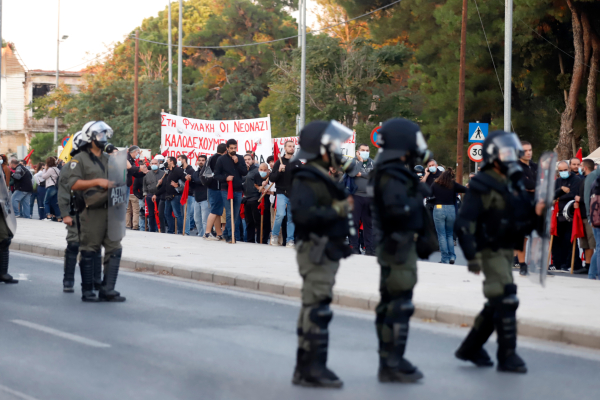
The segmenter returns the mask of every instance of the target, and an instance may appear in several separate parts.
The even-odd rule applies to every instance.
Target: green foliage
[[[31,156],[31,160],[33,164],[41,162],[45,162],[46,159],[51,156],[56,156],[56,146],[53,139],[54,134],[52,132],[48,133],[38,133],[31,139],[30,146],[34,151]]]

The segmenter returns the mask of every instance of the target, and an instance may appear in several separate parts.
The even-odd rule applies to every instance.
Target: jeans
[[[246,222],[244,218],[239,217],[236,221],[235,230],[235,237],[237,242],[247,242],[247,227]]]
[[[45,210],[46,215],[54,215],[58,218],[62,217],[60,211],[58,204],[57,195],[57,190],[56,186],[52,186],[48,188],[47,187],[44,204]]]
[[[436,205],[433,211],[433,218],[438,238],[440,250],[442,254],[441,262],[445,264],[449,263],[450,260],[455,260],[456,256],[454,250],[453,234],[456,215],[455,205]]]
[[[167,233],[173,234],[175,229],[175,223],[172,212],[177,220],[177,234],[183,233],[183,219],[180,202],[182,196],[178,195],[180,196],[176,196],[171,200],[165,200],[165,216],[168,222],[168,229]]]
[[[139,203],[140,212],[139,223],[139,230],[141,231],[145,231],[145,203],[144,199],[138,199]]]
[[[190,232],[190,225],[192,221],[194,210],[194,206],[195,200],[193,196],[194,195],[189,195],[187,201],[187,215],[185,219],[185,232],[186,236],[189,236]],[[185,205],[181,205],[181,212],[182,216],[185,211],[186,210]]]
[[[30,201],[32,194],[31,192],[25,192],[17,190],[12,194],[12,203],[13,211],[17,217],[30,218]],[[60,217],[60,211],[59,214]]]
[[[152,200],[152,196],[150,195],[146,197],[146,203],[148,207],[148,214],[149,212],[148,218],[149,232],[157,232],[157,226],[155,208],[155,204]],[[157,202],[159,201],[157,198]]]
[[[354,195],[354,207],[352,213],[356,235],[349,237],[350,245],[355,249],[359,249],[359,233],[360,223],[362,220],[363,226],[363,238],[365,250],[371,253],[374,253],[372,222],[371,207],[372,199],[368,197]]]
[[[37,192],[37,198],[38,208],[39,220],[41,220],[46,218],[45,208],[44,203],[46,191],[46,188],[38,185]]]
[[[226,225],[223,234],[224,238],[230,240],[232,236],[231,226],[231,201],[227,199],[228,191],[221,191],[222,200],[225,208],[226,214]],[[234,192],[233,195],[234,221],[237,227],[238,220],[240,219],[240,209],[242,194],[241,192]]]
[[[273,224],[272,235],[276,238],[279,234],[281,229],[282,221],[286,214],[286,207],[287,209],[287,234],[286,243],[289,242],[294,241],[294,236],[295,226],[292,220],[292,212],[289,198],[282,194],[276,194],[276,202],[277,208],[274,225]]]
[[[194,209],[194,218],[198,232],[197,236],[203,236],[206,230],[207,220],[210,212],[210,208],[207,200],[200,202],[194,202],[193,211]]]
[[[600,250],[600,228],[593,227],[593,233],[596,240],[596,246],[594,254],[592,257],[591,263],[588,274],[588,279],[600,279],[600,269],[598,264],[599,258],[597,255]]]

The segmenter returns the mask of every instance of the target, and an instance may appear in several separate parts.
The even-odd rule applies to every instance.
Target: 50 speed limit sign
[[[468,151],[468,155],[471,161],[478,163],[483,161],[483,147],[482,143],[474,143],[469,146]]]

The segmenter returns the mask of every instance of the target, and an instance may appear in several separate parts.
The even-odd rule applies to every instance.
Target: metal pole
[[[172,100],[172,28],[171,5],[171,1],[169,0],[168,13],[168,101],[169,113],[172,113],[172,107],[173,109]]]
[[[302,46],[302,8],[303,0],[299,0],[299,4],[298,11],[299,9],[298,18],[298,47],[301,48]]]
[[[305,110],[306,84],[306,6],[307,0],[302,0],[302,7],[300,11],[302,13],[301,22],[302,43],[301,48],[301,86],[300,90],[301,94],[300,105],[300,120],[299,129],[302,130],[305,125],[305,117],[306,119]]]
[[[506,0],[505,5],[505,59],[504,82],[504,131],[511,132],[511,89],[512,85],[511,81],[512,69],[512,36],[513,4],[513,0]]]
[[[59,57],[60,35],[60,0],[58,0],[58,13],[57,36],[57,56],[56,79],[56,84],[55,91],[57,91],[59,87]],[[56,143],[58,139],[58,119],[59,118],[55,117],[54,122],[54,143]],[[55,100],[55,108],[59,105]]]
[[[179,0],[179,14],[178,37],[178,77],[177,100],[178,101],[177,108],[177,115],[182,116],[182,21],[183,7],[182,0]]]
[[[138,145],[138,106],[139,94],[138,96],[139,88],[138,84],[139,74],[139,30],[136,30],[135,50],[134,73],[134,95],[133,126],[133,145]]]
[[[465,95],[465,71],[466,49],[467,8],[469,0],[463,0],[461,38],[460,61],[459,84],[459,97],[457,131],[457,151],[456,174],[456,181],[462,184],[463,166],[463,154],[464,132]]]

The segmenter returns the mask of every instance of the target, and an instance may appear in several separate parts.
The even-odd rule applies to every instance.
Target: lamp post
[[[59,52],[60,42],[66,40],[68,37],[68,35],[63,35],[61,41],[60,34],[60,0],[58,0],[58,11],[57,44],[57,57],[56,80],[56,85],[55,90],[58,90],[59,86]],[[58,139],[58,119],[59,118],[55,117],[54,122],[54,143],[56,143]],[[55,108],[59,105],[55,100]]]

